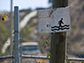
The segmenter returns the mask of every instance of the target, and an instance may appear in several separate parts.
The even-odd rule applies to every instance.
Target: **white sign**
[[[39,24],[38,28],[39,32],[48,33],[53,33],[58,32],[69,31],[70,29],[70,8],[68,7],[64,8],[58,8],[54,9],[40,10],[38,12],[38,18]]]

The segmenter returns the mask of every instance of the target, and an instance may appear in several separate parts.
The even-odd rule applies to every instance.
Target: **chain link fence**
[[[20,55],[19,59],[19,63],[42,63],[40,62],[45,63],[49,63],[49,58],[45,56],[36,56],[28,55],[24,55],[21,57]],[[1,56],[0,59],[0,63],[14,63],[14,57],[12,56]]]
[[[19,57],[19,63],[49,63],[49,59],[51,58],[44,56],[39,56],[27,55],[22,55],[22,57]],[[15,63],[13,62],[12,62],[12,58],[14,62],[14,57],[13,57],[9,55],[10,56],[0,56],[0,63]],[[84,58],[68,58],[68,62],[67,60],[66,58],[66,63],[84,63]]]
[[[11,63],[12,60],[10,59],[14,58],[10,55],[6,55],[8,56],[0,56],[0,63]]]

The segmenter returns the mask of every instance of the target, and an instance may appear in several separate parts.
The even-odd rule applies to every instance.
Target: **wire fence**
[[[29,55],[22,55],[22,58],[20,55],[19,62],[20,63],[49,63],[49,61],[50,57],[45,56],[41,56]],[[6,56],[0,56],[0,63],[14,63],[10,61],[13,59],[14,61],[14,57],[10,55]],[[84,62],[84,58],[68,58],[68,60],[71,62],[69,63],[74,63],[72,62],[77,63],[83,63]],[[67,62],[66,61],[66,63],[67,63]],[[66,59],[66,60],[67,60],[67,59]]]
[[[45,56],[38,56],[26,55],[22,55],[22,58],[20,55],[19,59],[19,63],[41,63],[39,62],[45,63],[49,63],[49,57]],[[14,63],[14,57],[10,55],[8,56],[1,56],[0,59],[0,63],[10,63]],[[13,62],[12,61],[13,58]]]
[[[44,56],[39,56],[27,55],[22,55],[22,59],[20,56],[19,61],[19,63],[49,63],[49,61],[50,57]],[[1,56],[0,59],[0,63],[15,63],[10,61],[13,59],[14,61],[14,57],[10,55],[6,56]],[[70,63],[83,63],[84,62],[84,58],[68,58],[69,62],[70,60]],[[66,63],[67,63],[67,62],[66,61]],[[67,60],[67,59],[66,59],[66,60]]]
[[[11,60],[12,56],[10,55],[6,56],[0,56],[0,63],[11,63]]]
[[[27,57],[29,58],[23,57],[22,59],[22,63],[49,63],[49,59],[47,59],[44,57],[39,57],[35,56],[37,57],[34,56],[32,57]]]

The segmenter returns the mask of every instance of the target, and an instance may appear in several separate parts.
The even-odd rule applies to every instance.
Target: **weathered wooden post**
[[[70,29],[70,8],[68,6],[68,0],[53,0],[53,9],[41,10],[38,11],[38,15],[39,25],[39,29],[38,27],[39,32],[44,33],[51,33],[51,48],[50,59],[50,63],[65,63],[65,59],[66,47],[67,49],[66,44],[66,31],[69,31]]]
[[[66,43],[66,32],[59,32],[57,33],[51,33],[51,50],[50,59],[50,63],[65,63],[65,59],[66,47],[67,49],[66,45],[67,41]],[[68,6],[68,0],[53,0],[53,8],[59,8]]]

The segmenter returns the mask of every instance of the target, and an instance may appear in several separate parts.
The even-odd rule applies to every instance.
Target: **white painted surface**
[[[70,7],[65,7],[67,8],[58,8],[54,9],[40,10],[38,12],[38,16],[39,24],[38,28],[39,32],[46,33],[53,33],[58,32],[69,31],[70,29]]]

